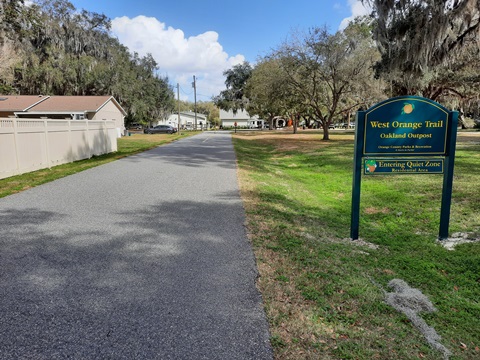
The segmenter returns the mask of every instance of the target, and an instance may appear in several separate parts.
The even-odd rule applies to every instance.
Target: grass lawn
[[[393,175],[362,177],[360,228],[361,241],[353,242],[349,239],[353,157],[353,133],[343,132],[333,133],[331,141],[321,141],[321,133],[301,132],[296,135],[284,132],[254,133],[237,133],[234,138],[240,171],[241,191],[247,213],[247,226],[256,255],[260,276],[258,285],[262,293],[271,330],[271,340],[277,359],[442,359],[442,354],[430,346],[422,333],[415,328],[409,318],[385,303],[385,292],[393,292],[387,285],[391,279],[401,279],[427,296],[436,308],[437,312],[420,314],[424,321],[441,336],[440,343],[452,352],[451,359],[480,359],[480,242],[458,245],[453,252],[436,243],[439,229],[442,175]],[[463,232],[473,239],[480,239],[480,133],[459,133],[449,233]]]
[[[131,136],[119,138],[117,143],[118,147],[118,152],[97,156],[91,158],[36,171],[3,179],[0,179],[0,198],[48,182],[97,166],[134,154],[151,149],[157,146],[171,142],[184,137],[191,136],[197,132],[181,132],[173,135],[163,134],[155,134],[151,135],[141,134],[134,134]]]

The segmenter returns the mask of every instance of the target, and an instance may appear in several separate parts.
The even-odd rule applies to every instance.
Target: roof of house
[[[26,96],[19,95],[15,96],[0,96],[0,99],[6,99],[0,102],[0,111],[6,111],[46,113],[97,112],[111,100],[124,115],[126,115],[125,111],[115,99],[111,96]]]
[[[112,100],[119,109],[126,115],[125,111],[121,107],[112,96],[51,96],[46,100],[35,105],[28,109],[29,112],[98,112],[108,101]]]
[[[240,121],[253,120],[259,120],[259,116],[250,116],[246,110],[239,110],[235,113],[231,110],[227,111],[220,109],[219,115],[221,120],[232,120],[230,121],[236,120]]]
[[[195,117],[195,113],[190,111],[182,112],[181,110],[180,115],[181,116],[189,117],[193,118]],[[202,119],[206,119],[208,117],[205,115],[197,112],[197,119],[202,118]],[[178,116],[178,113],[174,113],[170,115],[173,115]]]
[[[49,97],[45,96],[13,95],[4,96],[0,95],[0,111],[13,111],[11,112],[20,111],[26,111],[29,107],[45,100]]]

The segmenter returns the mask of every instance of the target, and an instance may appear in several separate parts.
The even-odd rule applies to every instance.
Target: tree
[[[227,111],[231,110],[235,113],[239,110],[243,110],[246,108],[248,101],[244,94],[244,88],[252,72],[252,67],[246,60],[244,63],[236,65],[231,69],[227,70],[223,73],[226,78],[225,82],[226,90],[224,90],[217,96],[213,100],[216,106],[219,108]]]
[[[156,75],[157,68],[157,64],[150,54],[142,58],[135,53],[130,65],[131,67],[130,74],[134,75],[134,79],[128,88],[128,93],[124,99],[129,113],[129,120],[133,119],[137,122],[145,124],[155,122],[168,116],[174,110],[174,94],[172,86],[168,84],[168,78],[161,78]]]
[[[77,95],[96,95],[91,91],[98,91],[96,86],[84,81],[88,79],[93,82],[95,81],[87,75],[95,71],[95,67],[101,63],[110,60],[110,50],[113,44],[108,34],[110,22],[106,16],[85,11],[77,12],[75,8],[69,1],[61,0],[42,0],[24,8],[22,20],[24,39],[29,41],[19,42],[18,52],[23,55],[23,63],[16,70],[16,87],[20,93],[31,93]]]
[[[209,122],[214,126],[220,126],[219,111],[218,109],[212,101],[199,101],[201,102],[197,102],[197,112],[206,115]]]
[[[174,94],[167,77],[162,78],[157,75],[158,70],[156,62],[151,55],[141,57],[136,54],[130,54],[127,48],[109,35],[110,21],[105,15],[83,10],[79,11],[67,0],[38,0],[27,6],[23,6],[23,1],[1,0],[0,5],[0,46],[2,51],[0,55],[0,91],[8,93],[58,95],[113,95],[129,114],[127,119],[144,123],[164,117],[173,110]]]
[[[283,70],[278,60],[266,58],[260,61],[255,67],[245,86],[245,94],[249,101],[246,109],[250,115],[258,115],[259,117],[267,120],[269,124],[269,128],[272,129],[274,116],[281,116],[286,114],[288,105],[287,100],[287,96],[294,94],[289,91],[289,86],[287,74]]]
[[[292,88],[298,95],[302,102],[310,108],[323,130],[323,140],[329,140],[329,125],[333,123],[334,119],[349,111],[365,104],[366,100],[367,89],[373,86],[372,66],[377,59],[378,53],[374,48],[367,32],[366,33],[359,25],[357,30],[353,29],[343,32],[338,32],[333,35],[329,34],[326,28],[314,28],[305,34],[295,34],[289,41],[284,43],[273,55],[279,61],[280,65],[287,75]]]
[[[478,38],[480,31],[480,0],[439,0],[417,1],[412,0],[392,1],[363,0],[373,6],[376,18],[375,37],[383,58],[376,64],[376,73],[391,84],[391,96],[412,94],[423,96],[460,110],[460,122],[465,126],[463,113],[474,115],[478,112],[480,93],[480,78],[478,74],[480,49]]]
[[[24,5],[24,0],[2,0],[0,3],[0,93],[5,94],[14,93],[15,90],[13,85],[14,79],[14,67],[22,60],[18,53],[18,42],[22,40],[23,33],[22,28],[22,20]]]
[[[420,93],[435,100],[448,87],[452,93],[456,90],[449,86],[438,86],[445,83],[444,72],[449,70],[450,65],[458,62],[466,47],[475,48],[478,55],[478,43],[477,39],[480,31],[480,0],[391,0],[387,1],[379,0],[362,0],[372,6],[376,19],[374,37],[382,56],[376,67],[377,75],[382,76],[391,83],[393,95],[402,95]]]
[[[21,24],[21,17],[22,9],[24,5],[24,0],[2,0],[0,3],[0,47],[3,46],[6,37],[13,37],[20,34],[22,29]]]
[[[15,50],[14,46],[11,41],[6,41],[0,47],[0,94],[9,94],[14,92],[14,89],[12,85],[14,81],[14,73],[12,70],[15,66],[21,59],[17,54]]]
[[[377,0],[362,0],[372,6],[377,16],[377,25],[375,31],[375,37],[383,55],[382,64],[385,70],[395,70],[399,69],[413,73],[421,73],[431,67],[441,64],[450,53],[463,45],[465,38],[476,37],[480,30],[480,0],[391,0],[387,1]]]

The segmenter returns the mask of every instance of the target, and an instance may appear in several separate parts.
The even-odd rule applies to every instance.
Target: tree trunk
[[[322,123],[323,131],[323,140],[329,140],[329,122],[324,122]]]
[[[299,119],[299,115],[294,115],[293,118],[293,134],[297,134]]]

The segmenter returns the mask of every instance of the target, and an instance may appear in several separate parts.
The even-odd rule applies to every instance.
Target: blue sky
[[[293,30],[306,30],[314,26],[327,26],[332,33],[338,30],[345,23],[345,19],[355,15],[361,15],[367,12],[357,0],[246,0],[241,1],[225,0],[172,0],[168,1],[136,0],[70,0],[76,8],[106,14],[112,21],[112,32],[125,46],[141,55],[151,53],[159,65],[160,74],[168,76],[172,85],[181,84],[181,99],[191,99],[193,75],[197,77],[197,99],[206,101],[224,89],[223,71],[245,60],[254,63],[258,58],[267,54],[282,43]]]

